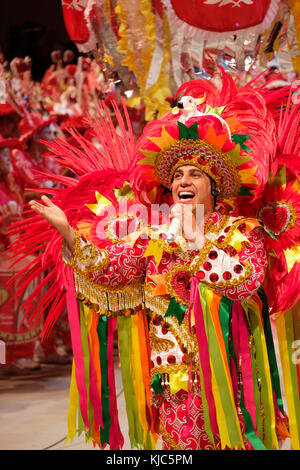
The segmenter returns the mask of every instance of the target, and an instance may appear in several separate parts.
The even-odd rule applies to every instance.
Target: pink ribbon
[[[216,416],[216,412],[214,399],[212,389],[212,384],[210,363],[208,342],[205,329],[203,313],[198,287],[199,283],[197,279],[193,277],[191,285],[190,303],[194,304],[193,305],[197,338],[200,358],[201,366],[203,374],[205,394],[208,405],[210,424],[212,431],[214,435],[218,433],[218,428]]]
[[[84,374],[84,364],[81,339],[80,320],[79,312],[74,283],[74,278],[73,275],[69,282],[66,294],[68,317],[70,327],[72,347],[75,364],[75,373],[77,386],[79,394],[79,399],[80,409],[83,421],[87,430],[89,430],[89,423],[87,409],[87,393]]]
[[[243,385],[244,397],[244,404],[250,415],[252,420],[254,433],[257,433],[256,414],[256,410],[255,403],[253,382],[250,351],[249,348],[249,342],[247,326],[243,309],[239,301],[234,301],[232,309],[232,333],[236,354],[240,353],[241,361]]]

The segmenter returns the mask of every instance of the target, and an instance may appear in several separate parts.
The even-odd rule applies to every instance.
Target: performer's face
[[[211,194],[211,182],[209,176],[195,166],[188,165],[177,168],[173,176],[173,181],[171,186],[174,203],[189,204],[198,204],[211,205],[213,201],[213,197]]]

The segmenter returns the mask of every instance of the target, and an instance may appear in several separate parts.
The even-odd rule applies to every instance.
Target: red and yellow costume
[[[61,250],[61,238],[47,222],[33,215],[32,222],[36,224],[32,232],[22,233],[23,224],[15,225],[14,233],[21,232],[20,238],[10,249],[20,256],[26,245],[31,250],[44,244],[45,252],[29,269],[30,278],[43,269],[49,269],[43,282],[51,286],[43,302],[46,306],[53,301],[44,329],[45,336],[67,304],[74,356],[68,417],[69,439],[73,439],[78,429],[100,446],[121,450],[124,440],[119,427],[113,357],[113,337],[117,327],[125,400],[131,446],[146,449],[154,448],[156,440],[161,436],[165,449],[277,449],[280,441],[289,436],[281,391],[269,314],[268,299],[262,286],[269,277],[270,253],[265,250],[265,238],[273,236],[269,227],[248,210],[249,200],[255,199],[260,211],[269,175],[277,172],[276,123],[264,97],[257,91],[236,89],[231,79],[224,72],[224,86],[218,93],[212,84],[198,80],[185,85],[178,91],[185,93],[187,106],[169,113],[162,119],[147,125],[139,141],[134,145],[125,107],[124,112],[129,127],[128,134],[117,110],[122,136],[118,135],[100,114],[98,123],[92,124],[95,137],[101,142],[102,153],[89,141],[74,133],[82,151],[60,140],[50,146],[55,156],[80,177],[78,182],[65,178],[66,188],[56,190],[56,202],[65,212],[77,235],[73,255],[64,243]],[[167,241],[169,226],[164,224],[142,226],[141,217],[134,217],[134,202],[143,203],[147,210],[154,204],[172,201],[164,188],[169,189],[175,169],[183,165],[195,165],[215,180],[219,190],[218,203],[204,229],[204,246],[196,251],[185,238],[177,236],[171,243]],[[291,394],[289,411],[294,449],[299,445],[299,430],[296,423],[298,397]],[[134,229],[121,239],[119,235],[123,221],[135,220]],[[290,307],[297,301],[295,285],[283,300]],[[118,208],[113,220],[104,223],[104,213],[110,207]],[[291,236],[288,243],[290,249],[298,250],[296,238]],[[300,270],[296,260],[285,275],[287,280],[292,270]],[[127,209],[122,215],[119,204],[128,201]],[[286,233],[295,226],[295,219],[285,227]],[[99,223],[103,227],[106,237],[99,237]],[[26,284],[25,271],[18,277]],[[297,382],[297,366],[291,373]],[[38,226],[39,235],[34,238]],[[248,202],[243,206],[244,196]]]

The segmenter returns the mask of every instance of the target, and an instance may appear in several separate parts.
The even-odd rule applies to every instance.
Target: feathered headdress
[[[224,79],[221,91],[212,84],[202,80],[195,80],[186,84],[179,89],[176,96],[183,92],[185,94],[178,103],[175,111],[169,113],[161,119],[147,125],[137,145],[136,162],[143,177],[137,176],[144,187],[148,185],[170,187],[173,174],[178,167],[184,165],[192,165],[201,169],[215,181],[219,190],[219,199],[230,198],[237,195],[252,195],[253,199],[263,188],[274,165],[273,161],[275,152],[275,126],[271,114],[259,92],[251,90],[240,90],[236,88],[233,81],[222,70]]]

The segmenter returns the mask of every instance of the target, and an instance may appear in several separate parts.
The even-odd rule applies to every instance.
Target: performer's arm
[[[43,204],[36,201],[30,201],[31,208],[37,213],[43,217],[57,229],[63,238],[63,261],[73,269],[76,274],[86,282],[103,286],[108,285],[114,287],[130,284],[143,278],[147,261],[143,255],[146,249],[147,244],[147,240],[141,238],[137,240],[134,246],[125,242],[113,243],[106,249],[100,249],[95,245],[87,240],[71,227],[64,212],[47,197],[42,195]]]

